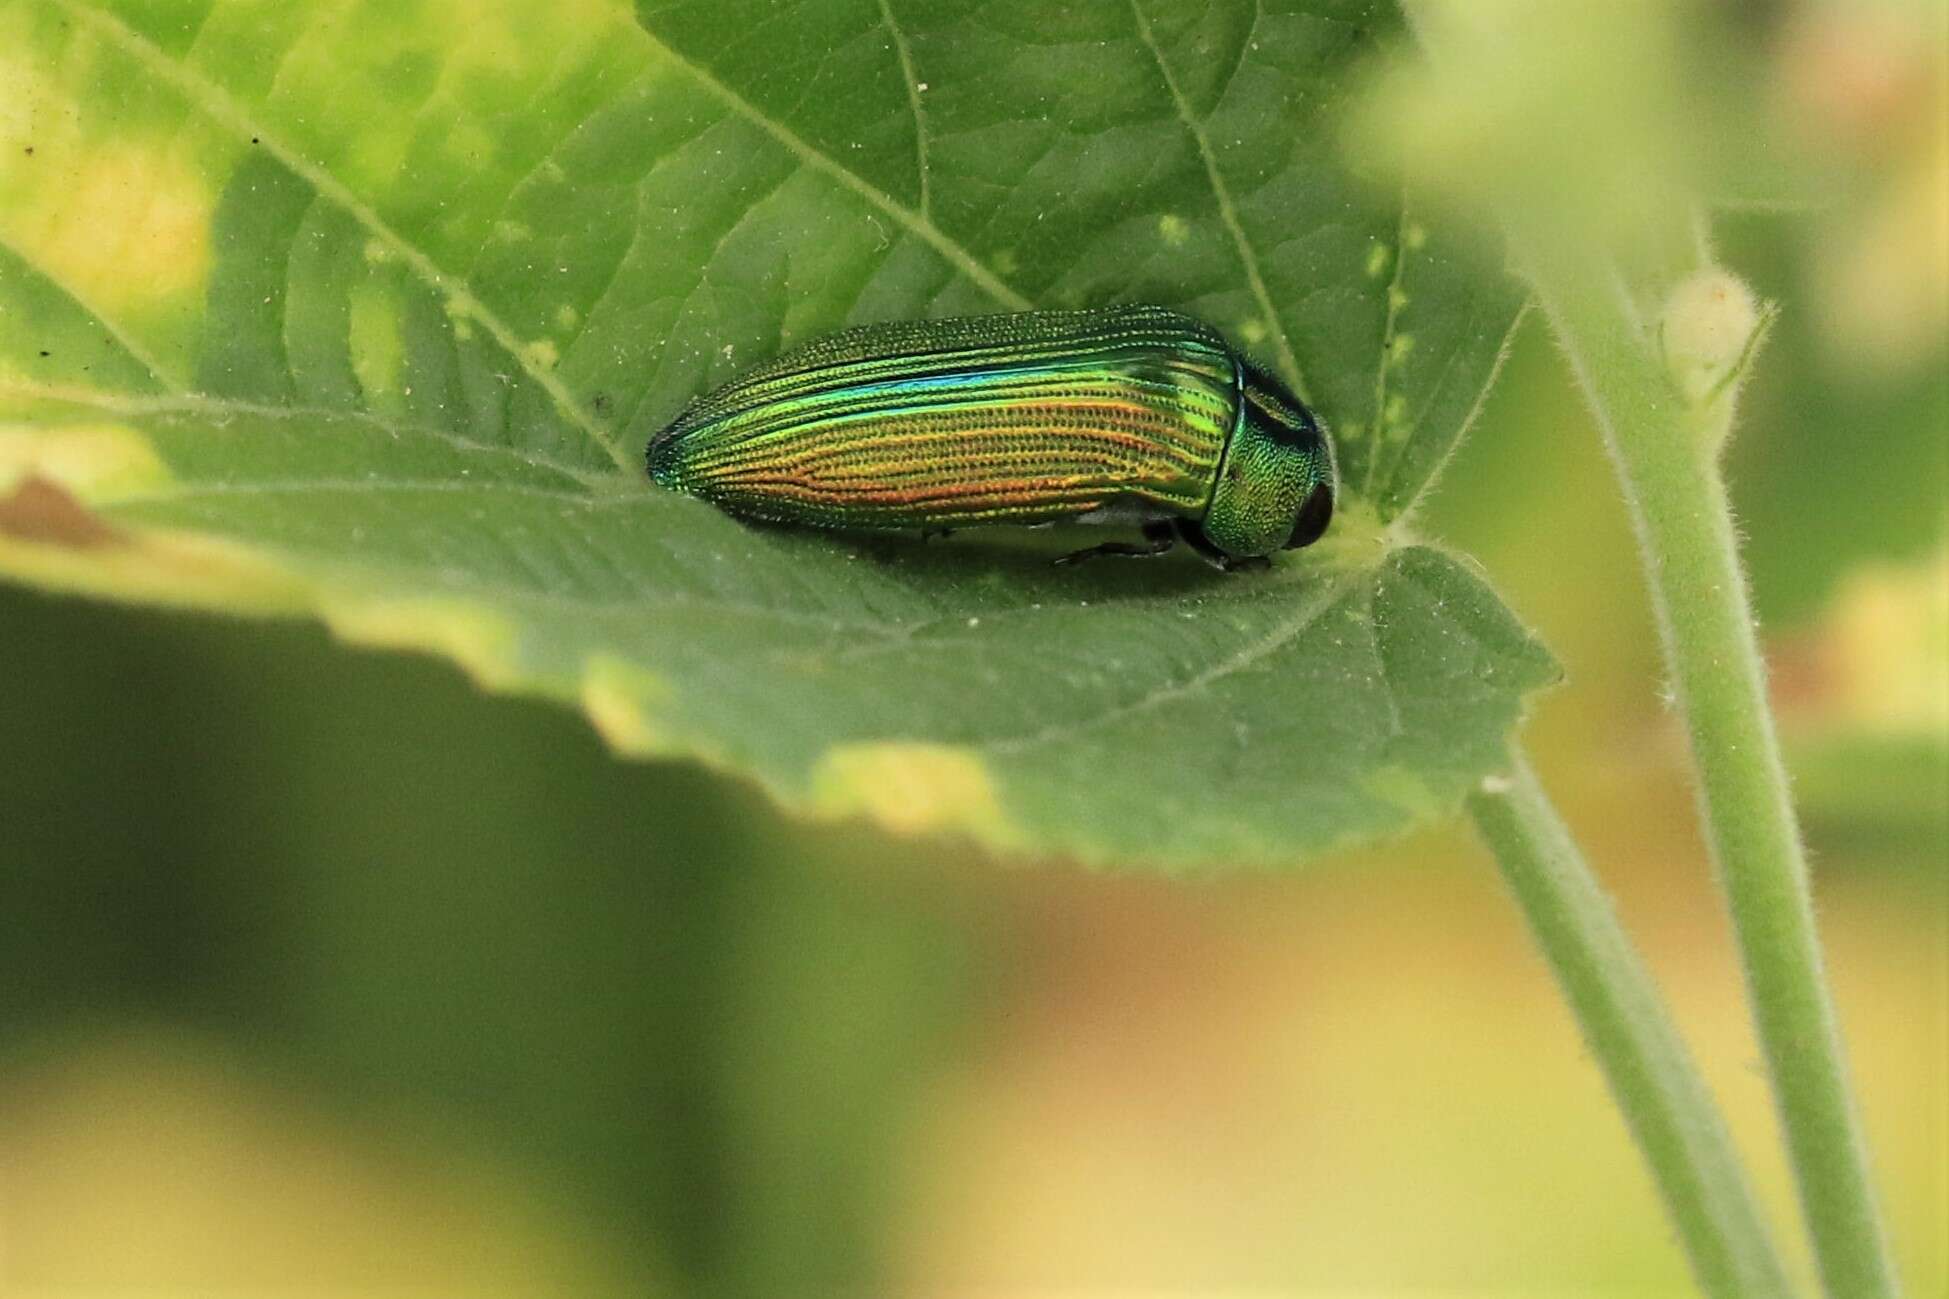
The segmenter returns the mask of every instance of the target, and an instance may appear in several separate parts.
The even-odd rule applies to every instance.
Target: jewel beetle
[[[1153,306],[1126,306],[875,324],[852,328],[803,345],[695,400],[648,443],[648,470],[654,481],[751,520],[851,530],[939,532],[985,524],[1124,523],[1141,528],[1142,542],[1109,542],[1063,557],[1163,554],[1180,539],[1221,569],[1260,564],[1275,550],[1307,546],[1324,534],[1333,513],[1335,478],[1331,442],[1317,420],[1283,383],[1229,347],[1214,329],[1185,315]]]

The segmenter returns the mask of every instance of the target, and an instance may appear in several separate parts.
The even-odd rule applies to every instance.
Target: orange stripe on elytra
[[[1115,488],[1091,477],[1049,478],[1037,477],[993,480],[980,483],[937,483],[898,488],[891,487],[847,489],[809,484],[800,480],[780,479],[749,483],[742,486],[768,486],[779,490],[767,494],[834,504],[904,506],[986,498],[1034,503],[1080,491],[1099,496]]]
[[[864,403],[858,411],[841,412],[825,409],[793,413],[767,412],[754,417],[749,427],[727,426],[720,439],[696,450],[700,463],[722,454],[736,455],[758,445],[805,439],[808,443],[916,445],[952,436],[1047,435],[1060,432],[1124,438],[1192,433],[1200,444],[1216,444],[1223,436],[1222,420],[1203,412],[1094,394],[1073,398],[1051,394],[1031,403],[960,403],[892,411]]]
[[[1104,427],[1021,424],[1014,425],[935,429],[839,440],[824,436],[825,430],[806,429],[804,444],[781,456],[779,445],[718,448],[719,454],[697,456],[692,467],[700,471],[754,464],[798,468],[856,460],[877,461],[898,459],[901,451],[916,457],[945,448],[964,449],[970,454],[981,454],[975,449],[999,444],[1023,451],[1068,458],[1093,458],[1107,447],[1183,460],[1188,471],[1197,469],[1214,458],[1220,441],[1216,436],[1193,441]],[[1165,425],[1160,431],[1176,431]]]

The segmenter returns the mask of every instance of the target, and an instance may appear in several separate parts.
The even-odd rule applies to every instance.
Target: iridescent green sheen
[[[1171,527],[1215,559],[1256,556],[1316,538],[1332,508],[1332,455],[1317,422],[1285,388],[1238,356],[1206,325],[1165,309],[1136,306],[870,325],[844,331],[789,352],[694,402],[649,443],[649,472],[660,485],[703,497],[732,513],[753,519],[847,529],[948,529],[981,524],[1117,520],[1147,525],[1150,548],[1098,547],[1109,553],[1153,553],[1168,547]]]

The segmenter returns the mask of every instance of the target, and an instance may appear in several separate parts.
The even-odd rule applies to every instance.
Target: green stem
[[[1872,1193],[1815,929],[1806,864],[1763,681],[1763,669],[1724,482],[1714,453],[1730,417],[1731,399],[1696,410],[1681,398],[1628,304],[1615,266],[1601,254],[1527,231],[1514,239],[1518,255],[1600,423],[1635,521],[1668,661],[1689,732],[1706,828],[1740,947],[1747,986],[1805,1216],[1827,1292],[1837,1299],[1882,1299],[1898,1289]]]
[[[1486,782],[1467,802],[1476,826],[1495,857],[1566,997],[1653,1175],[1703,1290],[1716,1299],[1778,1299],[1792,1291],[1712,1096],[1661,1002],[1655,982],[1624,934],[1610,903],[1525,760],[1518,755],[1511,775]]]

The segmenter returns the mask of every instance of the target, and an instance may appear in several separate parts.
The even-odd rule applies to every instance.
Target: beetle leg
[[[1108,542],[1058,557],[1053,562],[1060,565],[1077,563],[1087,559],[1104,556],[1133,557],[1153,557],[1170,551],[1176,544],[1178,535],[1169,521],[1159,520],[1146,523],[1143,527],[1144,542],[1140,543]]]
[[[1206,562],[1221,572],[1257,571],[1270,567],[1270,560],[1264,556],[1244,557],[1232,556],[1213,545],[1203,533],[1198,523],[1192,520],[1180,518],[1175,521],[1176,535]]]

